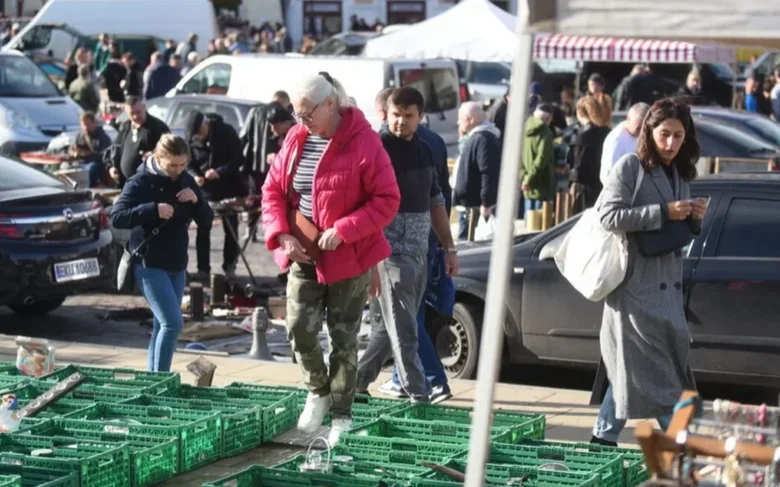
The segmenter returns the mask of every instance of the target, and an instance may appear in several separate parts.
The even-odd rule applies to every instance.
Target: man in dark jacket
[[[174,54],[171,61],[166,63],[163,58],[163,54],[159,52],[155,52],[151,58],[151,66],[147,74],[144,89],[144,95],[147,100],[154,98],[163,96],[175,86],[181,78],[180,71],[175,68],[171,65],[178,56]]]
[[[458,127],[462,138],[462,147],[456,167],[456,172],[453,204],[468,210],[469,222],[466,227],[466,236],[462,224],[460,230],[460,239],[471,238],[467,229],[476,227],[475,216],[477,207],[482,218],[490,218],[494,213],[497,197],[501,155],[500,140],[500,132],[493,123],[489,122],[484,111],[480,105],[474,102],[465,102],[459,109]]]
[[[244,158],[241,143],[238,135],[234,129],[223,121],[222,117],[215,114],[206,115],[198,111],[193,111],[188,114],[185,124],[185,138],[190,144],[192,157],[188,170],[200,187],[207,201],[216,202],[229,198],[244,197],[249,193],[241,171],[244,166]],[[239,255],[239,245],[232,232],[237,235],[239,221],[237,212],[221,217],[225,235],[222,267],[226,277],[234,279],[236,263]],[[210,274],[210,236],[211,226],[198,226],[196,242],[198,267],[197,280],[206,280]],[[229,225],[233,232],[226,227]]]
[[[127,76],[127,70],[123,63],[121,53],[118,44],[112,43],[109,58],[104,67],[100,73],[103,77],[109,100],[115,103],[121,103],[125,101],[125,95],[122,85]]]
[[[143,68],[140,63],[136,60],[135,55],[131,52],[126,52],[122,57],[123,64],[126,69],[126,74],[123,88],[126,96],[134,96],[139,97],[143,95]]]
[[[111,145],[111,140],[100,125],[97,118],[93,112],[83,112],[80,117],[80,122],[81,130],[77,136],[70,150],[70,155],[80,160],[84,164],[89,176],[89,184],[91,188],[97,187],[103,176],[104,171],[103,160],[103,152],[107,150]]]
[[[499,140],[501,148],[503,147],[504,141],[504,134],[507,114],[510,97],[508,91],[502,98],[493,103],[493,104],[489,109],[487,115],[488,120],[493,123],[500,132]]]
[[[138,96],[127,96],[125,103],[125,111],[129,119],[120,126],[117,138],[114,144],[110,172],[111,177],[118,182],[120,187],[123,187],[126,180],[133,176],[145,157],[152,152],[163,134],[170,132],[168,126],[162,121],[147,113],[145,104]]]

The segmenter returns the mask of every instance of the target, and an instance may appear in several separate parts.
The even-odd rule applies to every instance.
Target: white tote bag
[[[495,217],[491,216],[486,218],[481,215],[479,215],[477,224],[475,229],[474,240],[477,241],[489,241],[493,239],[496,224]]]
[[[588,300],[596,302],[604,298],[620,285],[625,278],[628,260],[627,240],[625,234],[606,231],[601,224],[597,209],[593,207],[584,211],[579,220],[569,232],[554,256],[555,263],[563,275],[572,285],[579,292]],[[631,202],[632,207],[643,179],[644,169],[640,166]]]

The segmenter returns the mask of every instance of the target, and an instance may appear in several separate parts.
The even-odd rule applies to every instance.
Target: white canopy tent
[[[517,56],[513,64],[511,98],[517,100],[527,99],[534,45],[532,32],[549,32],[568,35],[669,38],[679,39],[683,35],[687,40],[780,48],[780,13],[774,0],[710,0],[705,3],[692,0],[520,0],[519,32],[516,40]],[[495,384],[500,366],[509,278],[511,272],[522,273],[523,269],[514,267],[512,260],[514,218],[517,208],[518,177],[523,146],[523,137],[507,138],[503,150],[498,199],[497,225],[493,240],[484,319],[479,354],[480,360],[476,384],[474,417],[465,483],[465,487],[483,487],[485,477],[485,465],[488,455]],[[508,133],[522,133],[528,103],[512,103],[509,107],[506,129]]]
[[[367,42],[363,54],[368,57],[429,59],[434,58],[448,58],[484,62],[512,62],[517,54],[517,18],[486,0],[464,0],[446,11],[425,21],[395,32],[372,39]]]

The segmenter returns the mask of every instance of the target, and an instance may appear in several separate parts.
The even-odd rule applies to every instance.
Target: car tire
[[[448,377],[452,379],[475,379],[477,370],[479,347],[479,335],[482,321],[483,309],[481,305],[470,302],[458,302],[454,306],[452,319],[442,317],[435,320],[430,329],[433,341]]]
[[[38,300],[28,305],[21,303],[13,303],[8,305],[9,308],[17,314],[24,316],[39,316],[44,315],[55,310],[61,306],[65,300],[65,296],[58,296],[60,297],[55,297]]]

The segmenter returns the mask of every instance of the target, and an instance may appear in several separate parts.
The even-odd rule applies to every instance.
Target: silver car
[[[9,154],[17,155],[22,152],[45,150],[52,138],[63,132],[79,130],[79,119],[82,109],[69,97],[61,93],[43,70],[31,60],[19,52],[1,52],[0,57],[0,151]]]

